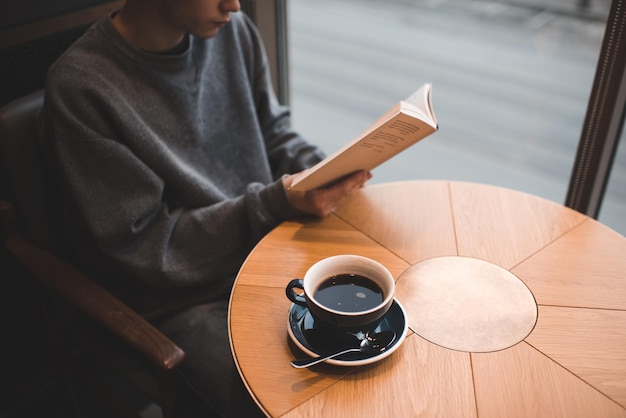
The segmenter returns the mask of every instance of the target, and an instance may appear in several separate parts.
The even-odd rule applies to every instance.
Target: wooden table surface
[[[265,237],[250,254],[239,274],[230,299],[229,329],[233,354],[243,380],[262,410],[271,417],[433,417],[626,417],[626,238],[588,217],[556,203],[513,190],[472,183],[440,181],[411,181],[369,186],[356,193],[327,218],[285,222]],[[285,295],[285,286],[293,277],[302,277],[307,269],[318,260],[336,254],[357,254],[375,259],[387,267],[397,280],[396,299],[405,307],[410,331],[400,347],[388,357],[373,364],[351,367],[323,364],[307,369],[294,369],[289,361],[302,355],[290,341],[287,330],[290,302]],[[440,257],[456,257],[488,263],[521,280],[530,291],[536,303],[536,322],[528,334],[512,346],[485,352],[454,349],[430,341],[419,334],[420,305],[416,303],[411,276],[403,273]]]

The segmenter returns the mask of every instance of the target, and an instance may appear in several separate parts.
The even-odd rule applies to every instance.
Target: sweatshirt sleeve
[[[275,94],[271,78],[271,73],[263,44],[256,28],[247,17],[243,16],[247,31],[247,36],[244,43],[248,48],[249,60],[251,64],[251,81],[257,114],[262,132],[265,139],[268,155],[274,179],[287,173],[292,174],[312,166],[323,159],[325,155],[322,150],[303,139],[300,134],[290,126],[290,109],[286,106],[279,103]]]
[[[167,204],[166,186],[162,179],[123,145],[114,140],[93,135],[75,138],[59,120],[66,119],[48,104],[46,110],[50,123],[48,132],[57,139],[53,145],[68,203],[78,217],[77,222],[90,238],[103,256],[122,270],[152,286],[171,287],[203,285],[212,280],[234,274],[252,246],[279,222],[296,214],[290,207],[280,179],[269,184],[249,183],[242,195],[204,206],[188,207]],[[88,127],[79,125],[76,119],[72,117],[73,131],[90,132]]]

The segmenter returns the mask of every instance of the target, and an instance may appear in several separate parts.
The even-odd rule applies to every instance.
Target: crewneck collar
[[[136,47],[128,42],[118,31],[113,24],[112,19],[118,11],[114,11],[100,22],[100,27],[104,35],[112,41],[121,50],[132,59],[136,60],[147,61],[153,64],[163,65],[167,63],[171,65],[176,65],[176,63],[184,64],[190,55],[192,44],[192,38],[189,34],[185,35],[181,43],[171,50],[163,52],[156,52],[146,51]]]

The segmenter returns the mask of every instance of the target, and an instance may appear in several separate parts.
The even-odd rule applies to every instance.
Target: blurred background
[[[294,126],[304,135],[331,153],[355,137],[397,101],[405,98],[425,82],[433,82],[433,105],[440,127],[439,131],[376,169],[371,183],[417,179],[446,179],[487,183],[523,191],[560,203],[564,202],[588,103],[610,5],[610,0],[521,0],[499,1],[425,0],[288,0],[288,28],[291,100]],[[626,236],[626,151],[622,133],[608,188],[600,212],[599,220]]]

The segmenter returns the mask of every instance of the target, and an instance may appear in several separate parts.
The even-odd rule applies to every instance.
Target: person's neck
[[[114,26],[123,38],[132,45],[139,49],[150,52],[166,52],[175,49],[184,39],[185,33],[170,26],[164,23],[158,13],[151,10],[129,8],[128,3],[121,10],[112,16],[112,22]]]

